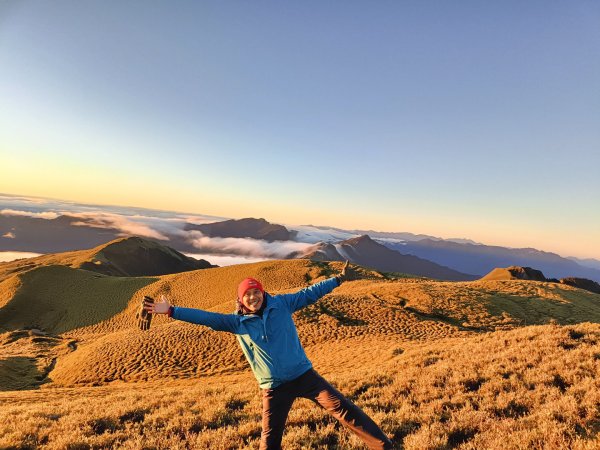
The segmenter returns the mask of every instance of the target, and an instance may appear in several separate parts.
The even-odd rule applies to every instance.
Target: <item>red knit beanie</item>
[[[259,289],[264,295],[264,290],[262,284],[258,280],[251,278],[246,278],[239,284],[238,289],[238,299],[242,299],[248,289]]]

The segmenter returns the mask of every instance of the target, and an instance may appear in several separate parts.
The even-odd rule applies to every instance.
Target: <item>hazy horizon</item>
[[[131,234],[153,239],[169,239],[161,233],[182,234],[181,226],[186,223],[209,223],[232,219],[241,219],[241,217],[216,217],[193,213],[149,209],[131,206],[80,204],[57,199],[31,198],[0,193],[0,215],[16,216],[20,215],[45,219],[53,219],[64,214],[94,220],[97,227],[119,229],[125,234]],[[221,266],[250,262],[254,262],[285,257],[289,252],[310,247],[313,243],[284,241],[271,243],[249,238],[223,238],[198,235],[193,241],[197,241],[199,251],[193,253],[187,252],[188,256],[207,259],[213,264]],[[14,251],[0,252],[0,262],[38,255],[28,252]],[[291,230],[305,230],[306,224],[280,224]],[[383,231],[385,232],[410,233],[417,235],[421,233],[404,230]],[[567,254],[558,254],[563,257],[586,258],[579,255]],[[326,228],[331,225],[317,223],[310,226]],[[590,259],[600,264],[600,257],[590,257]],[[449,240],[454,239],[438,236],[429,237]],[[481,245],[497,245],[489,242],[480,242]],[[317,236],[313,236],[312,242],[318,242]],[[536,248],[541,251],[551,251],[544,248]],[[360,230],[343,230],[352,233]],[[339,240],[345,239],[349,236],[341,236]],[[273,223],[268,217],[264,217],[268,222]],[[535,248],[529,246],[521,248]],[[371,230],[377,232],[383,230]]]
[[[80,203],[140,207],[232,218],[263,217],[280,224],[316,223],[346,229],[400,230],[516,248],[531,247],[582,258],[600,258],[600,208],[596,208],[600,185],[595,169],[600,162],[600,26],[600,4],[593,2],[510,2],[481,4],[471,1],[366,4],[362,2],[285,4],[276,2],[159,2],[81,2],[62,0],[50,3],[8,0],[0,3],[0,153],[0,192],[65,199]]]

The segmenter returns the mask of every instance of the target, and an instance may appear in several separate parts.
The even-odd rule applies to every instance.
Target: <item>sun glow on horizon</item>
[[[565,239],[565,236],[576,236],[577,228],[575,223],[572,228],[562,228],[558,231],[532,227],[524,231],[520,222],[494,223],[483,218],[447,217],[440,216],[420,217],[416,215],[402,214],[401,219],[397,219],[391,214],[371,214],[365,218],[346,213],[337,215],[323,209],[310,209],[306,211],[269,209],[257,203],[255,210],[248,206],[244,209],[238,208],[236,203],[224,202],[201,204],[196,200],[188,202],[185,197],[177,196],[177,201],[172,201],[168,193],[163,192],[154,197],[150,191],[145,196],[135,197],[104,196],[105,201],[92,201],[83,191],[77,196],[72,196],[65,200],[58,195],[50,196],[56,200],[95,205],[101,209],[110,206],[140,208],[175,212],[185,214],[197,214],[224,218],[239,219],[250,217],[263,218],[272,223],[283,224],[290,228],[301,225],[312,225],[350,230],[358,230],[382,232],[403,232],[428,235],[444,239],[467,239],[486,245],[514,248],[533,248],[544,251],[556,253],[564,257],[571,256],[582,258],[600,259],[600,235],[595,239]],[[48,198],[45,192],[31,191],[18,193],[18,195]],[[0,182],[0,192],[4,191]]]
[[[342,228],[408,232],[444,237],[462,237],[484,243],[515,247],[534,247],[567,255],[600,257],[600,208],[594,208],[600,189],[598,139],[599,105],[589,93],[600,92],[600,59],[588,57],[600,53],[600,7],[592,2],[543,8],[534,3],[523,4],[517,15],[511,5],[492,3],[476,9],[467,4],[437,5],[391,2],[374,9],[357,2],[340,7],[335,3],[301,4],[293,7],[220,3],[208,11],[202,2],[184,2],[176,9],[163,2],[141,12],[137,2],[85,4],[69,1],[56,4],[19,2],[19,7],[0,8],[2,26],[0,44],[0,152],[0,191],[68,199],[78,202],[196,212],[223,217],[263,217],[274,223],[314,223]]]

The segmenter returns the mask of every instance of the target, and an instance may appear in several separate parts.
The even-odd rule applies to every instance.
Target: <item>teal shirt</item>
[[[174,307],[172,317],[179,320],[207,326],[214,330],[235,333],[239,343],[261,388],[273,388],[285,382],[293,380],[312,368],[312,364],[307,357],[299,339],[292,315],[295,311],[314,303],[338,286],[337,278],[330,278],[294,293],[271,296],[265,292],[266,305],[262,317],[252,314],[244,315],[215,313],[192,308]]]

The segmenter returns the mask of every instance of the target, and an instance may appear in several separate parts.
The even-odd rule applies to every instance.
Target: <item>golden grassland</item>
[[[518,280],[504,281],[448,282],[379,273],[360,268],[365,279],[349,282],[294,316],[301,339],[315,368],[370,414],[388,435],[405,449],[571,449],[600,448],[600,295],[559,284]],[[177,305],[228,313],[233,310],[236,285],[248,275],[261,279],[270,293],[290,292],[338,273],[341,263],[317,263],[305,260],[275,261],[140,278],[110,277],[62,265],[55,257],[52,265],[13,271],[11,276],[0,264],[0,316],[3,331],[0,335],[0,448],[98,449],[103,448],[258,448],[261,408],[259,390],[232,335],[162,317],[154,318],[150,332],[135,329],[135,314],[143,295],[166,295]],[[290,413],[283,448],[362,448],[360,442],[309,401],[299,399]]]
[[[384,431],[407,449],[517,449],[528,448],[551,449],[591,449],[599,447],[600,411],[600,325],[581,324],[572,326],[544,325],[445,339],[430,343],[389,344],[376,358],[365,358],[360,368],[321,367],[317,360],[315,366],[344,393],[350,397],[379,423]],[[214,448],[218,449],[257,448],[260,431],[260,395],[249,373],[237,375],[213,376],[194,379],[112,384],[98,387],[59,388],[0,393],[0,448],[33,448],[40,446],[51,449],[118,448]],[[362,448],[360,443],[309,401],[298,399],[290,415],[283,443],[286,448]],[[356,351],[369,354],[371,347],[365,346]]]
[[[66,252],[55,254],[49,254],[31,258],[21,259],[0,264],[0,282],[5,280],[15,275],[18,275],[39,267],[54,265],[60,265],[74,268],[78,268],[87,263],[94,263],[98,257],[102,260],[102,257],[98,255],[106,245],[104,245],[91,249]]]

